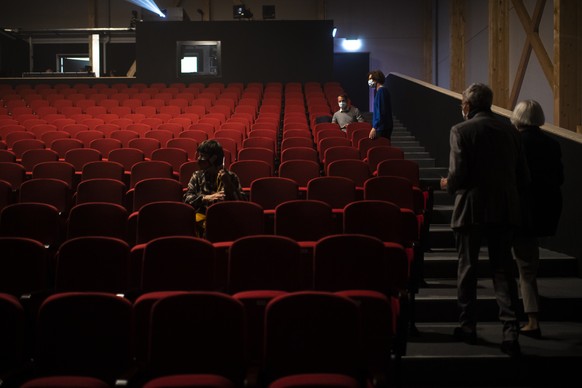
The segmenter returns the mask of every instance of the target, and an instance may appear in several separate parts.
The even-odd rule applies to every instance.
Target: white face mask
[[[338,104],[340,108],[340,109],[345,110],[347,107],[347,103],[344,101],[340,102]]]
[[[376,86],[376,82],[374,80],[370,79],[369,78],[368,83],[369,87],[372,88]]]

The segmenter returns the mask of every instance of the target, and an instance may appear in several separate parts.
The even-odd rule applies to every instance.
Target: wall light
[[[334,27],[332,31],[332,37],[335,38],[337,33],[338,29]]]
[[[347,38],[343,40],[342,45],[343,49],[347,51],[356,51],[360,49],[362,45],[362,43],[360,39],[356,38]]]
[[[167,17],[157,5],[154,0],[125,0],[131,3],[135,4],[156,14],[163,18]]]

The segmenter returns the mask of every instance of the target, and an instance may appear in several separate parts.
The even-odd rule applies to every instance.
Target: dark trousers
[[[476,330],[477,274],[477,269],[479,253],[482,241],[485,239],[487,243],[495,296],[499,307],[499,318],[503,324],[503,341],[517,339],[518,333],[518,324],[516,314],[516,308],[518,300],[516,280],[512,272],[512,249],[513,232],[512,228],[502,225],[474,225],[456,229],[457,248],[459,260],[458,265],[458,281],[457,285],[458,303],[461,311],[459,319],[461,326],[469,330]]]

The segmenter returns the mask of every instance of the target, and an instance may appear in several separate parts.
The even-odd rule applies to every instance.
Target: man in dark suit
[[[452,127],[450,134],[450,160],[448,176],[441,180],[441,187],[456,197],[451,223],[456,235],[458,255],[458,303],[461,311],[459,321],[461,325],[454,330],[454,337],[474,344],[476,337],[477,266],[480,247],[483,240],[487,241],[496,299],[499,307],[499,318],[503,324],[503,340],[500,349],[511,356],[521,355],[518,339],[519,328],[516,315],[517,297],[517,286],[512,271],[512,255],[511,250],[514,229],[521,224],[520,195],[527,182],[529,175],[518,132],[509,123],[505,123],[495,117],[491,110],[493,94],[488,86],[477,83],[470,86],[463,92],[461,108],[465,121]]]

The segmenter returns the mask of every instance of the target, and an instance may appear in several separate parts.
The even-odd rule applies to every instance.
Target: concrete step
[[[442,248],[431,246],[430,252],[425,252],[424,259],[424,278],[441,279],[456,278],[458,258],[458,255],[454,247],[455,246]],[[539,278],[560,277],[570,277],[577,272],[577,261],[574,257],[542,248],[540,248],[540,266],[538,276]],[[479,277],[487,279],[490,277],[490,269],[487,248],[482,246],[477,271]],[[514,267],[516,275],[518,268]],[[580,290],[582,296],[582,287]]]
[[[454,248],[456,243],[455,242],[454,235],[449,223],[443,224],[437,224],[432,222],[430,226],[429,239],[429,244],[431,248]]]
[[[392,137],[391,141],[391,145],[397,147],[401,148],[412,147],[416,147],[421,146],[418,141],[412,140],[403,139],[401,140],[397,138],[393,137]]]
[[[542,321],[567,321],[582,322],[582,279],[573,277],[549,277],[541,276],[537,279],[540,298],[540,317]],[[426,278],[427,286],[420,289],[416,297],[416,322],[457,322],[459,312],[457,302],[457,288],[455,274],[456,268],[450,278]],[[494,322],[498,320],[498,313],[499,309],[496,301],[490,276],[481,276],[478,281],[477,294],[477,322]],[[518,305],[518,314],[521,321],[526,319],[520,298]],[[544,273],[545,267],[541,264],[540,274]],[[484,259],[482,267],[488,266],[488,262]]]
[[[419,166],[420,167],[425,168],[430,167],[434,167],[436,161],[432,158],[424,158],[421,156],[416,157],[412,156],[405,156],[406,159],[416,161]]]
[[[405,154],[408,152],[425,152],[425,148],[421,146],[405,146],[403,147],[399,147]]]
[[[409,338],[407,353],[403,358],[395,376],[398,380],[394,385],[402,388],[451,387],[481,388],[486,387],[556,387],[575,386],[570,382],[579,381],[579,371],[577,367],[582,361],[582,344],[579,339],[582,331],[582,323],[545,321],[541,324],[543,339],[539,340],[521,336],[520,341],[523,357],[513,360],[498,349],[501,341],[501,324],[496,322],[485,323],[478,325],[478,339],[475,346],[456,341],[451,334],[456,324],[435,322],[419,323],[420,336]]]

